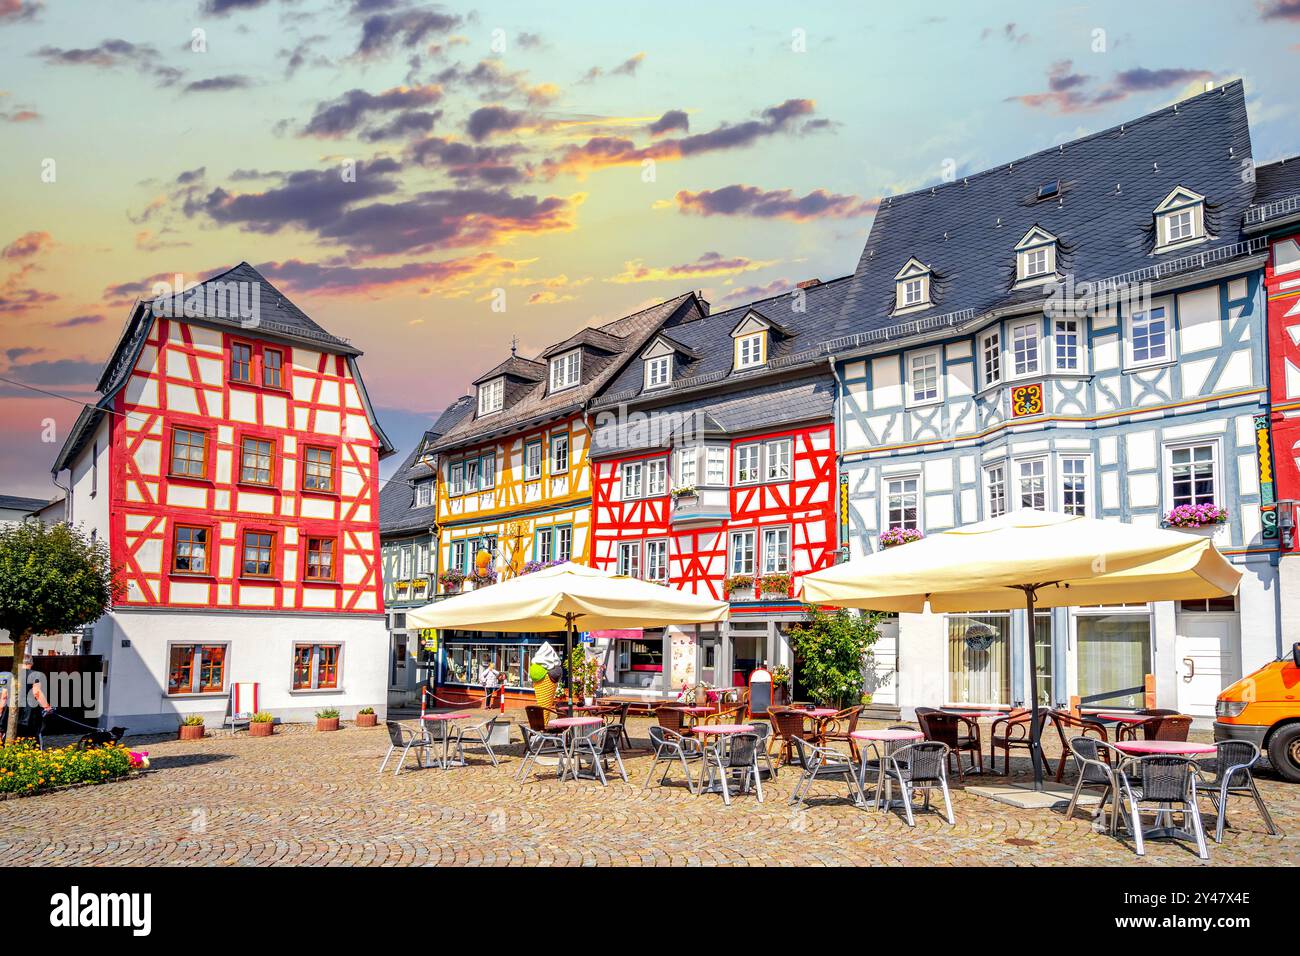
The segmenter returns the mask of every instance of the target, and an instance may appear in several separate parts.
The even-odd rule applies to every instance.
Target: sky
[[[819,3],[733,2],[425,4],[414,0],[158,0],[0,0],[0,493],[54,497],[48,469],[139,296],[180,273],[188,283],[248,260],[323,327],[362,349],[361,370],[384,429],[404,453],[436,414],[517,344],[528,357],[570,334],[695,288],[719,309],[853,271],[880,199],[968,174],[1131,119],[1226,80],[1244,78],[1257,163],[1300,154],[1296,90],[1300,75],[1300,0],[1079,3]]]

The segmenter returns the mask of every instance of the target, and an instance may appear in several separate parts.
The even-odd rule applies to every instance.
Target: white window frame
[[[448,470],[448,480],[449,494],[454,497],[460,496],[464,494],[464,469],[463,462],[457,462],[449,465]]]
[[[724,487],[728,485],[728,479],[729,471],[728,467],[729,449],[726,445],[706,445],[704,453],[705,464],[704,477],[704,484],[715,487]]]
[[[978,338],[978,357],[981,388],[987,388],[1002,383],[1005,360],[1003,353],[1002,335],[1000,327],[996,327],[981,334]],[[996,365],[996,374],[989,375],[990,356]]]
[[[548,527],[537,530],[534,543],[534,560],[541,562],[551,562],[554,552],[554,528]]]
[[[736,366],[737,370],[759,367],[765,364],[764,355],[764,339],[767,332],[761,331],[736,337]]]
[[[418,480],[415,484],[415,494],[413,507],[421,508],[430,506],[433,500],[433,480],[431,478]]]
[[[495,486],[495,482],[496,462],[495,453],[491,452],[480,456],[480,486],[481,490],[492,490]]]
[[[459,540],[451,542],[449,550],[449,564],[451,569],[459,570],[463,573],[467,573],[468,539]]]
[[[636,578],[640,578],[640,565],[642,544],[640,540],[631,542],[619,542],[618,549],[617,568],[620,575]]]
[[[906,377],[906,407],[919,407],[941,403],[944,399],[944,379],[943,354],[941,348],[931,348],[905,353]],[[935,378],[934,387],[935,395],[924,398],[917,398],[915,376],[917,360],[931,358],[934,362],[934,370]]]
[[[1174,312],[1172,299],[1152,300],[1147,310],[1137,311],[1126,311],[1124,318],[1124,353],[1126,369],[1136,369],[1162,366],[1176,362],[1176,340],[1174,322]],[[1141,316],[1149,326],[1151,314],[1163,309],[1165,345],[1165,355],[1158,357],[1148,357],[1141,359],[1136,357],[1135,327]]]
[[[791,569],[791,530],[790,526],[763,527],[761,563],[763,574],[790,573]],[[775,538],[777,542],[777,551],[769,553],[769,538]],[[775,562],[769,562],[770,553],[776,558]],[[781,543],[783,538],[783,548]]]
[[[667,493],[667,478],[668,464],[666,459],[660,458],[647,461],[645,465],[645,497],[652,497],[661,496]]]
[[[727,564],[730,576],[740,574],[753,575],[758,564],[757,541],[756,529],[750,528],[731,532],[728,539],[728,559]],[[738,539],[743,540],[748,539],[748,568],[738,567],[736,563],[737,559],[736,543]]]
[[[915,257],[911,257],[895,276],[895,297],[894,314],[923,310],[931,306],[930,270]]]
[[[918,471],[898,474],[890,474],[882,477],[881,511],[881,530],[887,530],[894,527],[906,528],[914,526],[905,524],[905,519],[900,519],[900,523],[894,523],[891,517],[893,499],[897,497],[903,498],[909,494],[915,495],[915,509],[916,515],[914,523],[915,530],[924,531],[924,498],[922,476]],[[896,482],[906,482],[915,481],[915,490],[909,493],[903,488],[896,494],[891,486]],[[905,504],[900,510],[906,511]]]
[[[623,463],[620,467],[621,473],[622,500],[634,500],[644,497],[644,463],[640,461]]]
[[[1054,372],[1066,374],[1086,374],[1088,369],[1085,321],[1081,318],[1056,318],[1052,320],[1051,356]],[[1072,368],[1061,364],[1060,354],[1062,326],[1074,326],[1076,366]]]
[[[1056,484],[1058,499],[1057,507],[1060,512],[1085,517],[1091,517],[1093,513],[1092,468],[1091,456],[1084,454],[1063,453],[1058,456],[1057,463]],[[1067,509],[1066,496],[1066,481],[1067,477],[1066,462],[1078,461],[1082,463],[1082,471],[1079,476],[1082,480],[1083,509],[1081,514]]]
[[[481,460],[476,456],[463,460],[464,472],[464,487],[467,494],[480,491]]]
[[[542,444],[540,440],[525,442],[524,451],[524,481],[533,481],[541,479],[543,470],[543,455]],[[533,455],[534,449],[536,453],[535,460]]]
[[[782,482],[791,480],[793,473],[793,443],[791,438],[773,440],[767,442],[765,448],[765,459],[763,468],[764,480],[768,482]],[[784,474],[774,474],[774,463],[784,463]]]
[[[1046,456],[1034,456],[1014,459],[1013,473],[1014,487],[1013,510],[1040,510],[1024,504],[1023,483],[1027,480],[1032,481],[1041,477],[1043,502],[1041,510],[1049,510],[1051,506],[1051,483],[1052,479],[1050,462]],[[1038,464],[1042,466],[1042,476],[1029,475],[1026,479],[1021,470],[1024,466]]]
[[[581,348],[576,348],[550,358],[550,391],[554,393],[575,387],[581,383]]]
[[[989,463],[983,466],[984,486],[984,496],[985,518],[991,518],[998,517],[1007,513],[1010,509],[1010,464],[1008,460],[1004,459],[999,461]],[[1001,510],[995,513],[994,502],[994,490],[997,485],[1001,485]],[[995,482],[993,472],[998,472],[1002,476]]]
[[[567,475],[570,463],[569,448],[569,436],[565,434],[555,434],[550,437],[550,471],[552,475]],[[563,462],[560,462],[558,453],[562,448],[563,454]]]
[[[557,560],[568,561],[572,559],[573,533],[572,525],[555,525],[555,555]]]
[[[745,485],[759,483],[762,473],[762,443],[747,443],[734,446],[734,485]],[[744,474],[745,461],[751,457],[750,473],[748,477]]]
[[[700,446],[690,446],[678,450],[676,455],[677,461],[675,470],[677,487],[693,487],[697,485],[699,480],[699,470]],[[689,472],[687,467],[689,462]]]
[[[672,372],[672,362],[673,358],[671,354],[646,359],[644,365],[645,380],[644,385],[645,390],[664,388],[671,384]]]
[[[669,547],[667,538],[645,540],[644,568],[646,580],[665,583],[669,580]],[[652,555],[658,552],[661,556],[661,565],[652,559]]]
[[[1223,506],[1223,465],[1222,442],[1220,436],[1206,436],[1198,438],[1191,438],[1165,444],[1162,449],[1163,469],[1163,488],[1166,512],[1177,506],[1174,495],[1174,455],[1177,451],[1209,446],[1212,454],[1211,465],[1213,488],[1210,502]]]
[[[1005,372],[1009,379],[1016,380],[1034,377],[1042,374],[1042,344],[1041,319],[1036,318],[1011,322],[1007,326],[1007,337],[1006,358],[1010,360]],[[1034,360],[1032,367],[1022,371],[1017,368],[1016,346],[1018,341],[1032,343]],[[1017,339],[1017,331],[1029,328],[1030,336]]]
[[[1026,249],[1019,254],[1020,262],[1019,281],[1029,281],[1051,275],[1054,271],[1052,267],[1052,250],[1049,243],[1032,248]],[[1039,260],[1041,256],[1041,267],[1037,267]]]
[[[503,409],[504,391],[504,377],[498,377],[480,384],[478,394],[478,415],[483,416],[499,412]]]

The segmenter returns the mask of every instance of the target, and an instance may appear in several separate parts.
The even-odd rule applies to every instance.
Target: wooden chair
[[[1192,717],[1179,714],[1175,714],[1167,716],[1157,716],[1141,725],[1145,740],[1179,741],[1186,742],[1192,721]]]
[[[1003,717],[995,718],[990,727],[990,771],[997,775],[996,758],[998,748],[1002,749],[1004,756],[1004,775],[1010,775],[1010,753],[1012,749],[1024,749],[1027,753],[1030,748],[1030,739],[1029,726],[1031,718],[1031,711],[1017,707]]]
[[[1078,715],[1070,711],[1060,710],[1053,710],[1046,712],[1057,732],[1061,743],[1062,751],[1055,775],[1055,782],[1061,782],[1071,749],[1068,740],[1074,737],[1092,735],[1106,743],[1110,742],[1106,727],[1102,722]],[[1067,727],[1078,732],[1072,735],[1066,733]]]
[[[526,705],[525,710],[530,729],[535,732],[546,732],[548,724],[559,716],[556,710],[549,708],[544,708],[539,705]]]
[[[788,764],[792,762],[794,749],[792,742],[795,739],[807,740],[804,728],[804,714],[789,707],[775,706],[768,710],[769,721],[772,727],[772,734],[769,740],[769,750],[775,746],[780,748],[777,759],[779,763]]]
[[[972,770],[978,764],[979,772],[983,773],[982,751],[978,724],[974,721],[929,708],[915,708],[916,719],[926,740],[939,742],[948,746],[947,758],[956,758],[956,768],[960,777],[966,774],[961,765],[961,752],[970,754]],[[962,734],[963,724],[968,732]]]
[[[820,721],[815,741],[817,746],[823,747],[832,742],[838,741],[847,743],[853,760],[858,762],[859,756],[857,742],[850,736],[856,729],[863,708],[862,704],[839,711],[834,715]]]

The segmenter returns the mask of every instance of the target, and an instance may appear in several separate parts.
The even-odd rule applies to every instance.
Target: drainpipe
[[[834,356],[828,356],[827,360],[829,368],[836,384],[836,394],[833,406],[833,421],[836,458],[836,508],[839,519],[837,526],[837,536],[848,521],[848,515],[841,513],[841,509],[848,506],[841,499],[839,485],[844,463],[843,458],[844,439],[843,434],[843,395],[844,387]],[[847,537],[837,546],[837,555],[841,562],[849,559],[851,551]]]
[[[73,501],[70,480],[68,486],[61,485],[58,480],[58,471],[50,473],[52,482],[56,487],[65,492],[65,513],[64,520],[67,524],[71,525],[73,521]]]

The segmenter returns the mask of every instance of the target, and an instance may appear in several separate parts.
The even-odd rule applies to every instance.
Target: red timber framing
[[[1296,522],[1300,520],[1300,443],[1300,232],[1273,237],[1272,252],[1265,273],[1267,295],[1269,374],[1272,440],[1276,495],[1281,507],[1290,507]],[[1286,535],[1281,535],[1284,550],[1300,554],[1300,531],[1291,535],[1291,548],[1286,548]]]
[[[258,339],[253,329],[236,335],[191,323],[157,316],[127,384],[116,396],[110,421],[111,549],[124,568],[124,605],[375,614],[382,606],[378,559],[377,478],[380,445],[345,356]],[[203,566],[177,571],[177,528],[202,528],[206,538]],[[308,577],[308,539],[331,540],[332,577]],[[252,348],[248,381],[232,380],[232,347],[235,342]],[[245,574],[245,545],[255,560],[264,553],[269,535],[269,571],[255,562]],[[173,465],[179,428],[186,464]],[[305,479],[308,449],[314,453],[311,488]],[[194,553],[193,533],[183,543]]]
[[[673,473],[670,453],[658,451],[594,461],[592,566],[617,571],[620,544],[641,543],[640,574],[646,576],[645,541],[669,540],[668,584],[722,600],[724,579],[730,574],[728,548],[732,532],[755,528],[760,542],[762,528],[790,528],[790,569],[794,580],[792,592],[798,596],[800,575],[835,564],[837,544],[837,477],[833,425],[823,424],[794,430],[778,431],[710,444],[728,444],[728,469],[730,518],[716,523],[674,528],[671,521],[672,501],[668,494],[622,502],[620,468],[624,462],[667,460],[669,475]],[[791,480],[735,485],[735,447],[783,439],[792,440]],[[756,575],[762,572],[760,545],[756,543]],[[735,599],[752,595],[732,595]]]

